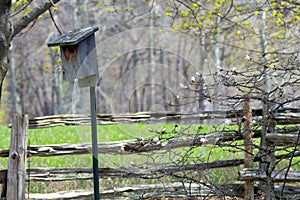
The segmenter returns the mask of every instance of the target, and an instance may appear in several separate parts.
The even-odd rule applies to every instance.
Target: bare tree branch
[[[38,6],[31,11],[27,14],[25,15],[13,24],[14,28],[13,30],[14,30],[11,37],[13,37],[19,33],[32,22],[36,19],[37,19],[38,16],[42,14],[47,10],[53,6],[53,2],[54,4],[56,3],[60,1],[61,0],[47,0],[49,1],[45,1],[42,5]]]

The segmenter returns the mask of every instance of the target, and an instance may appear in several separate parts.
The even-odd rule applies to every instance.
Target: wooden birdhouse
[[[48,43],[48,47],[56,46],[60,46],[61,55],[63,71],[63,76],[65,80],[74,81],[72,80],[78,79],[79,87],[87,87],[96,86],[98,81],[98,68],[96,47],[95,40],[95,33],[98,29],[98,27],[89,27],[82,29],[74,29],[62,35],[58,38]]]

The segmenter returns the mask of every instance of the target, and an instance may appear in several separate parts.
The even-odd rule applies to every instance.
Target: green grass
[[[1,126],[0,127],[0,150],[5,150],[9,149],[10,145],[10,141],[11,129],[7,127]],[[0,170],[3,169],[7,169],[8,162],[6,161],[9,159],[5,158],[0,158]]]
[[[7,149],[8,149],[10,145],[10,141],[11,129],[7,127],[3,126],[0,126],[0,150]]]

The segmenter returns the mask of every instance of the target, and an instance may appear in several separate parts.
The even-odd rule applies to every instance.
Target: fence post
[[[7,200],[21,200],[25,199],[25,191],[26,167],[27,145],[28,121],[28,115],[13,115],[12,128],[10,148],[8,163],[7,182]]]
[[[244,101],[243,111],[244,113],[245,123],[243,132],[244,138],[245,155],[244,166],[246,168],[253,168],[253,162],[252,139],[252,114],[251,103],[247,96],[246,99]],[[254,191],[253,182],[252,180],[248,180],[246,181],[245,182],[245,200],[254,200]]]

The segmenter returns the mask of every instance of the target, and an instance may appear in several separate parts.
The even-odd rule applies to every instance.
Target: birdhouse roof
[[[48,45],[49,47],[54,46],[64,46],[75,45],[77,44],[91,35],[99,29],[98,27],[89,27],[87,28],[79,29],[77,28],[70,31],[64,34],[63,34],[58,38],[48,43]]]

